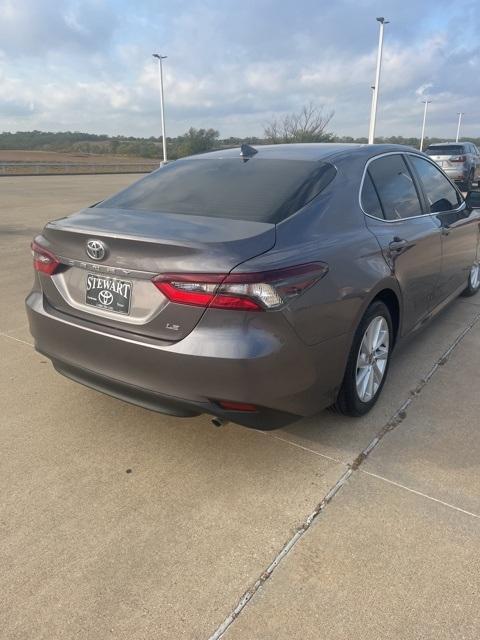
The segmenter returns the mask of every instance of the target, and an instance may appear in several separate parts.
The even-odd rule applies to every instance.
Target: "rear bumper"
[[[298,416],[283,412],[262,408],[255,412],[231,412],[222,411],[220,407],[210,402],[200,403],[165,395],[102,376],[94,372],[57,360],[51,360],[55,370],[68,378],[95,390],[124,401],[157,412],[177,417],[193,417],[205,413],[221,417],[226,421],[233,421],[253,428],[272,429],[284,426],[298,419]]]
[[[208,413],[248,426],[264,429],[275,428],[290,423],[303,416],[312,415],[331,404],[342,379],[349,342],[345,335],[313,346],[304,345],[281,314],[269,314],[269,328],[262,327],[263,314],[254,314],[246,327],[244,314],[229,312],[228,325],[218,323],[219,317],[225,319],[225,312],[207,312],[194,331],[181,341],[173,343],[143,338],[128,332],[112,332],[97,324],[68,316],[48,306],[41,291],[33,291],[26,300],[27,314],[36,349],[49,358],[59,372],[85,385],[126,401],[160,412],[178,416],[189,416]],[[254,404],[259,408],[256,412],[223,411],[214,401],[219,399]]]
[[[468,178],[470,172],[470,168],[462,165],[457,168],[444,168],[443,170],[450,179],[456,181],[462,181]]]

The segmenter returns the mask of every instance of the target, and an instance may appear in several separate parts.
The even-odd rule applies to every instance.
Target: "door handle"
[[[443,236],[448,236],[450,233],[450,228],[446,227],[442,227],[441,232]]]
[[[395,253],[403,251],[403,250],[411,245],[407,240],[402,238],[396,237],[394,237],[392,241],[389,243],[389,247],[390,251]]]

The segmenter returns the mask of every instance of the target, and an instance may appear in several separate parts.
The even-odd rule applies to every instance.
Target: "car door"
[[[477,210],[468,209],[462,197],[452,184],[434,164],[425,158],[409,154],[408,160],[419,178],[430,212],[434,214],[440,225],[442,240],[442,263],[440,279],[438,285],[437,296],[440,301],[455,293],[461,286],[466,286],[470,270],[475,260],[478,235],[479,215]]]
[[[425,215],[424,206],[412,174],[401,153],[391,153],[373,159],[367,165],[362,186],[361,201],[366,217],[367,225],[377,238],[386,261],[391,268],[399,283],[402,292],[403,312],[402,333],[406,333],[413,328],[427,315],[434,305],[436,289],[440,275],[441,263],[441,240],[439,222],[430,215]]]

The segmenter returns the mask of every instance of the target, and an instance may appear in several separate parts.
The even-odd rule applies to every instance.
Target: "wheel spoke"
[[[358,388],[362,389],[361,394],[365,394],[366,387],[368,382],[369,372],[370,367],[366,365],[365,369],[364,367],[358,375],[357,373],[357,388]]]
[[[381,345],[381,340],[382,328],[383,318],[378,318],[375,323],[374,327],[372,345],[372,352],[374,352],[378,347],[380,343]]]
[[[357,364],[357,369],[362,369],[368,366],[368,355],[364,352],[366,351],[361,350],[359,356]]]
[[[374,370],[372,366],[370,369],[367,387],[366,395],[366,399],[369,400],[373,397],[374,393],[374,383],[375,379]]]
[[[378,386],[380,385],[383,377],[383,372],[380,368],[377,362],[375,362],[373,366],[373,371],[375,380]]]
[[[388,331],[382,328],[380,332],[379,333],[377,341],[374,349],[378,349],[385,345],[385,343],[388,343]]]
[[[379,360],[387,360],[388,356],[388,350],[387,348],[382,346],[379,349],[376,353],[376,359]]]
[[[369,355],[370,355],[373,349],[374,339],[374,329],[373,325],[370,325],[366,332],[367,341],[366,345],[368,350]]]

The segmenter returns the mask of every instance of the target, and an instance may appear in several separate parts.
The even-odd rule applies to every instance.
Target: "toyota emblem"
[[[106,290],[101,290],[98,295],[98,298],[101,304],[105,306],[109,306],[112,302],[113,300],[113,296],[111,292]]]
[[[86,252],[89,257],[93,260],[102,260],[106,255],[107,250],[106,246],[102,241],[98,240],[88,240],[86,246]]]

